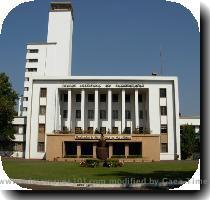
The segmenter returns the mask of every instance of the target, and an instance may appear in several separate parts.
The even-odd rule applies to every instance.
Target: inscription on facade
[[[75,140],[99,140],[101,136],[95,135],[76,135],[75,138]],[[132,139],[131,136],[105,136],[107,135],[104,136],[106,140],[130,140]]]
[[[63,84],[62,87],[65,88],[140,88],[144,87],[144,84],[143,83],[140,83],[136,84]]]

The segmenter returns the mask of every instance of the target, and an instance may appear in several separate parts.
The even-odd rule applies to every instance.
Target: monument
[[[101,133],[101,137],[98,143],[98,145],[96,149],[96,154],[98,159],[105,160],[109,157],[109,150],[107,146],[106,148],[106,140],[103,134],[104,133]]]

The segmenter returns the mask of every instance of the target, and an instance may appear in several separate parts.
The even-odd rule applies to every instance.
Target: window
[[[106,102],[106,94],[101,94],[100,97],[100,102]]]
[[[167,124],[161,124],[161,133],[167,133]]]
[[[126,103],[130,102],[130,96],[131,95],[127,94],[125,96],[125,102],[128,102]]]
[[[106,119],[106,110],[100,110],[100,119]]]
[[[77,119],[81,119],[81,110],[76,110],[76,117]]]
[[[63,118],[67,118],[67,110],[63,110]]]
[[[25,81],[29,81],[29,77],[25,77]]]
[[[68,102],[68,94],[66,93],[64,93],[64,102]]]
[[[76,102],[81,102],[81,94],[76,94]]]
[[[88,102],[94,102],[94,94],[88,94]]]
[[[24,91],[29,91],[29,87],[24,87]]]
[[[125,110],[125,118],[127,119],[131,119],[131,114],[130,110]]]
[[[138,100],[139,102],[143,102],[143,98],[142,94],[139,94],[138,96]]]
[[[112,134],[118,134],[118,127],[112,127]]]
[[[38,59],[27,59],[27,62],[34,63],[34,62],[38,62]]]
[[[44,142],[38,142],[38,144],[37,151],[40,152],[44,152],[45,144]]]
[[[140,110],[139,114],[139,118],[142,119],[143,119],[143,110]]]
[[[118,119],[118,110],[113,110],[112,115],[113,120],[114,119]]]
[[[125,127],[124,134],[130,134],[131,132],[131,128],[129,127]]]
[[[162,117],[163,116],[167,115],[167,107],[165,106],[160,106],[161,112]]]
[[[45,115],[46,113],[46,106],[40,106],[39,114],[41,115]]]
[[[47,93],[47,89],[45,88],[41,88],[40,91],[40,97],[46,97]]]
[[[112,101],[114,102],[118,102],[118,94],[113,94],[112,97]]]
[[[45,124],[39,124],[39,128],[38,133],[41,134],[45,134]]]
[[[37,49],[28,49],[27,52],[30,53],[38,53],[40,51]]]
[[[14,131],[15,129],[15,134],[19,134],[19,126],[17,125],[13,125]]]
[[[23,107],[23,111],[27,111],[27,107]]]
[[[94,110],[88,110],[88,119],[94,119]]]
[[[28,97],[24,97],[24,101],[28,101]]]
[[[161,152],[164,153],[168,152],[168,144],[166,143],[161,143]]]
[[[166,88],[160,88],[160,98],[165,98],[166,96]]]
[[[26,68],[26,72],[37,72],[37,68]]]
[[[106,127],[100,127],[100,133],[106,134]]]
[[[23,152],[24,150],[24,146],[23,142],[15,142],[14,145],[14,151]]]

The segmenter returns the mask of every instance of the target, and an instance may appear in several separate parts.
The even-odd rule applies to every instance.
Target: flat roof
[[[68,80],[102,80],[100,81],[107,80],[140,80],[145,81],[149,80],[160,81],[173,81],[179,79],[175,76],[64,76],[60,77],[52,76],[44,77],[46,76],[35,76],[34,75],[33,80]]]

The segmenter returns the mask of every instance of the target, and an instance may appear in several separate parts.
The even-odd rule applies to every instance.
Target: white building
[[[31,158],[53,160],[61,160],[65,159],[74,160],[79,160],[84,157],[97,157],[96,152],[97,143],[100,137],[99,133],[104,133],[109,151],[109,157],[119,157],[125,159],[125,161],[160,160],[172,160],[181,158],[180,151],[180,131],[179,108],[178,83],[177,77],[149,76],[71,76],[72,39],[73,27],[73,11],[71,3],[67,2],[53,2],[49,14],[48,32],[47,43],[31,43],[27,45],[26,66],[23,102],[23,110],[19,109],[22,121],[26,120],[26,123],[21,121],[22,125],[26,125],[25,150],[25,154],[18,154],[27,158]],[[24,137],[18,139],[16,138],[17,142],[24,142]],[[16,123],[17,119],[13,121]]]

